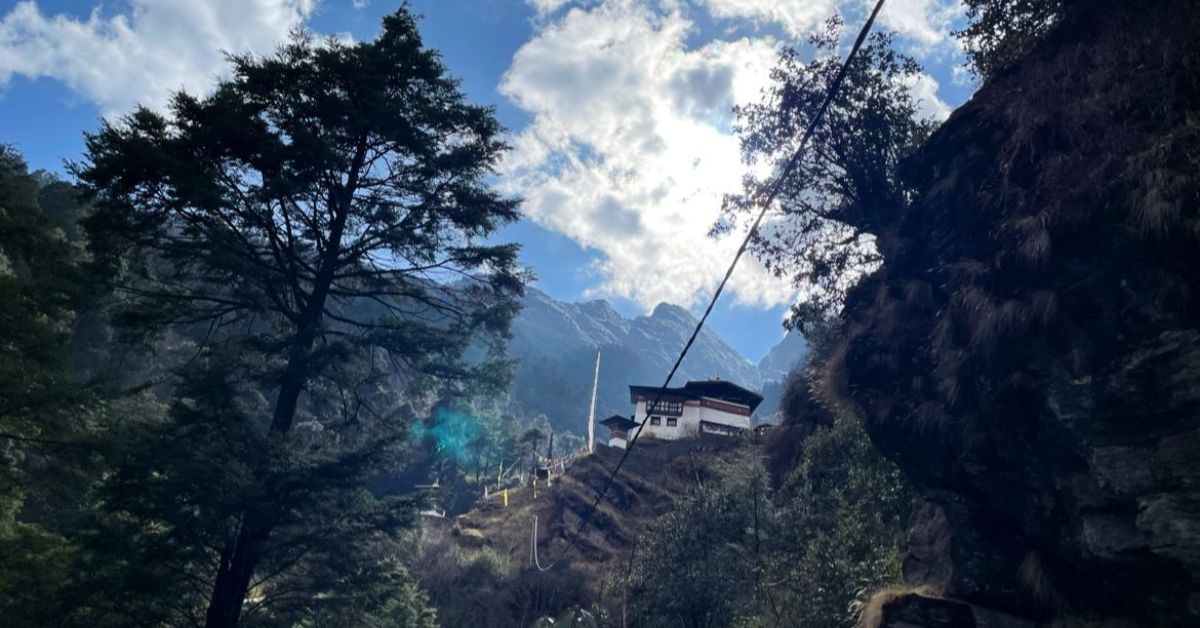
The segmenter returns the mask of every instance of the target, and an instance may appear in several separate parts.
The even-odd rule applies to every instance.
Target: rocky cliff
[[[1060,22],[1026,58],[993,78],[933,136],[909,174],[920,194],[878,238],[886,267],[855,290],[847,305],[846,339],[824,373],[828,392],[864,418],[875,443],[924,487],[914,511],[904,573],[916,593],[889,597],[877,619],[889,626],[1056,625],[1099,619],[1137,626],[1200,626],[1200,36],[1200,22],[1194,1],[1065,2]]]

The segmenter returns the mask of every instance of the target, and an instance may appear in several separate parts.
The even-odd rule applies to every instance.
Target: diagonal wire
[[[647,417],[656,412],[659,404],[671,381],[698,336],[741,258],[745,252],[766,214],[780,192],[786,180],[797,165],[809,141],[841,86],[851,62],[863,44],[886,0],[878,0],[860,31],[851,49],[830,86],[824,99],[815,114],[810,118],[798,146],[761,202],[761,208],[707,306],[663,383],[658,390],[646,413]],[[605,496],[642,433],[640,428],[630,441],[603,487],[578,525],[569,544],[578,539]]]

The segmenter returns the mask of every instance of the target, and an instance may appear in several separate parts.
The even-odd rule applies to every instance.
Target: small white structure
[[[635,405],[633,417],[614,416],[600,422],[610,428],[609,446],[625,448],[628,441],[634,438],[638,431],[645,430],[644,437],[674,440],[702,434],[735,435],[749,430],[751,414],[763,400],[762,396],[733,383],[717,379],[703,381],[689,381],[682,387],[665,389],[654,408],[647,408],[659,394],[659,387],[630,385],[631,402]]]
[[[619,415],[614,415],[599,422],[609,428],[610,432],[610,436],[607,444],[611,447],[625,449],[628,440],[632,438],[630,431],[639,425],[629,418]]]

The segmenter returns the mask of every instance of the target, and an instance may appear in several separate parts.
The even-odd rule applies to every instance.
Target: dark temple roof
[[[689,381],[682,387],[668,388],[663,391],[664,398],[677,397],[682,397],[686,399],[698,399],[702,396],[747,405],[752,413],[762,401],[763,397],[759,394],[727,381],[721,380],[705,380],[703,381]],[[631,402],[636,403],[639,396],[653,399],[659,391],[659,387],[630,385]]]
[[[608,427],[611,429],[623,429],[627,430],[638,425],[639,424],[627,417],[620,415],[614,415],[597,423],[599,423]]]

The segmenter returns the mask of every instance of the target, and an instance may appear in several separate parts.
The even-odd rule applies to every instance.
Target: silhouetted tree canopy
[[[885,243],[876,242],[874,235],[896,215],[894,208],[909,196],[898,171],[902,160],[926,138],[933,124],[920,118],[910,88],[922,72],[916,61],[893,50],[891,34],[871,34],[849,67],[837,98],[832,102],[792,174],[785,180],[775,208],[752,242],[752,251],[775,276],[790,278],[802,292],[801,302],[792,309],[790,322],[804,328],[839,308],[846,291],[865,273],[878,266]],[[822,102],[843,61],[837,53],[843,25],[836,18],[808,40],[815,53],[812,61],[805,61],[794,47],[785,49],[771,74],[772,82],[759,103],[737,108],[736,131],[740,138],[744,160],[751,165],[767,167],[767,175],[746,177],[742,192],[725,197],[722,220],[714,229],[715,234],[736,229],[738,219],[757,214],[760,199],[796,149],[804,130]]]
[[[1034,43],[1040,39],[1059,18],[1064,0],[964,0],[968,21],[963,29],[954,33],[964,46],[970,68],[977,76],[986,79],[1026,54]]]

